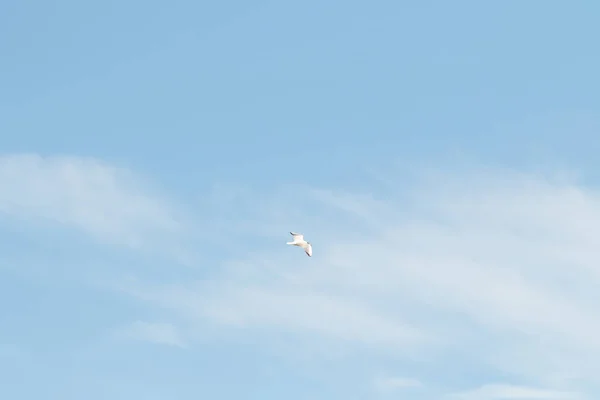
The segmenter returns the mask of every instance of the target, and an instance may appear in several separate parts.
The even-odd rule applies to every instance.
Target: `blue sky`
[[[262,399],[409,399],[413,400],[592,399],[600,395],[599,255],[596,244],[599,234],[600,56],[597,50],[599,3],[590,1],[255,2],[29,1],[0,2],[0,221],[0,397],[15,399]],[[314,245],[313,258],[285,245],[290,230],[303,232]]]

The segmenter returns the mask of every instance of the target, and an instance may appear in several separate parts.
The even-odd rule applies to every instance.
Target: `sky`
[[[600,397],[600,246],[600,102],[598,1],[314,1],[143,1],[7,0],[0,3],[0,395],[12,399],[103,400],[274,399],[305,400],[592,400]],[[313,258],[286,244],[290,231],[302,232],[313,245]]]

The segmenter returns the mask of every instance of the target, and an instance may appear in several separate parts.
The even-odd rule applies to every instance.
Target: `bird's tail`
[[[286,244],[290,245],[294,245],[296,243],[294,242],[286,242]]]

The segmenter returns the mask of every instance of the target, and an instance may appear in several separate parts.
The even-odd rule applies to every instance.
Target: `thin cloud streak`
[[[399,390],[408,389],[421,388],[423,385],[421,381],[413,378],[393,377],[387,377],[385,378],[382,377],[375,379],[374,384],[375,388],[381,392],[390,392]]]
[[[178,329],[173,325],[168,323],[136,321],[130,325],[116,331],[116,337],[122,339],[135,340],[178,347],[182,348],[186,348],[187,346]]]
[[[583,400],[584,398],[580,393],[574,392],[551,390],[542,389],[533,387],[511,385],[489,384],[475,389],[450,395],[447,399],[460,400]]]
[[[105,242],[135,248],[141,248],[156,244],[161,236],[180,234],[184,228],[169,205],[156,194],[141,186],[141,179],[125,168],[120,168],[92,158],[64,156],[45,157],[35,154],[15,154],[0,156],[0,185],[3,189],[0,193],[0,214],[18,221],[48,221],[76,229]]]

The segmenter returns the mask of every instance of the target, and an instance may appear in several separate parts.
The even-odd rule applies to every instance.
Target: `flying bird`
[[[312,257],[312,246],[310,242],[305,241],[303,235],[298,233],[290,232],[290,233],[293,237],[293,241],[291,242],[287,242],[288,245],[292,245],[297,246],[303,248],[306,254],[310,257]]]

